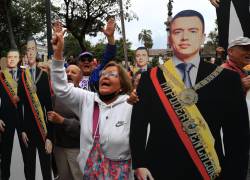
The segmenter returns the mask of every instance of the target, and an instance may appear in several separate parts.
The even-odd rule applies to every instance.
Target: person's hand
[[[28,145],[29,140],[27,134],[24,132],[22,132],[22,139],[24,144],[27,149]]]
[[[14,103],[17,104],[20,100],[20,98],[16,95],[14,96],[13,97]]]
[[[211,4],[215,7],[218,8],[219,6],[220,0],[210,0]]]
[[[146,168],[137,168],[135,171],[135,175],[138,180],[154,180],[154,179],[151,174],[149,170]]]
[[[2,119],[1,121],[0,119],[0,131],[2,134],[5,130],[5,124]]]
[[[52,39],[51,41],[54,53],[54,59],[59,60],[63,60],[63,55],[62,57],[64,45],[64,35],[67,30],[68,29],[63,29],[62,27],[58,27],[58,23],[56,28],[55,26],[51,27],[53,28],[53,32]],[[59,24],[59,26],[62,26],[62,24]]]
[[[138,102],[139,100],[138,95],[137,97],[136,89],[134,89],[131,93],[128,99],[127,100],[128,103],[132,105]]]
[[[47,154],[51,154],[52,153],[52,149],[53,147],[52,142],[48,139],[46,139],[45,144],[45,149]]]
[[[245,87],[243,88],[247,90],[250,89],[250,75],[248,75],[248,76],[241,79],[243,87]]]
[[[115,43],[114,34],[116,26],[115,20],[114,18],[110,18],[107,23],[106,28],[103,28],[102,31],[105,35],[107,37],[108,41],[109,44],[114,45]]]
[[[54,111],[48,111],[47,115],[48,113],[48,120],[53,123],[60,124],[62,124],[64,121],[64,117],[63,117],[59,114]]]

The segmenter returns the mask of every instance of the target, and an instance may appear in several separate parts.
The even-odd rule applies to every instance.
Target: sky
[[[136,49],[138,47],[144,45],[138,41],[138,35],[142,29],[150,29],[152,32],[153,48],[158,49],[163,49],[167,47],[167,37],[166,26],[164,23],[167,19],[167,6],[168,0],[131,0],[132,5],[131,10],[137,14],[139,21],[135,20],[125,23],[126,34],[126,38],[132,43],[132,49]],[[178,12],[185,9],[191,9],[199,11],[204,16],[205,20],[205,33],[207,34],[215,28],[215,24],[216,14],[215,9],[208,0],[174,0],[173,7],[173,16]],[[98,37],[102,38],[102,36],[98,35],[99,36],[94,38],[90,38],[91,42],[95,43],[98,39]],[[116,38],[121,37],[121,34],[116,34]],[[120,22],[117,22],[119,26],[120,26]]]

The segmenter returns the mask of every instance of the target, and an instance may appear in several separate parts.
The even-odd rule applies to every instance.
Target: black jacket
[[[157,180],[181,180],[185,179],[196,180],[202,180],[201,176],[176,132],[158,96],[150,78],[150,74],[146,72],[142,76],[137,92],[140,100],[133,108],[131,124],[130,140],[133,168],[146,167],[150,170],[153,176]],[[235,73],[225,69],[219,76],[210,83],[197,91],[199,99],[196,105],[208,124],[215,141],[215,148],[221,164],[222,171],[219,179],[228,180],[245,180],[247,172],[248,162],[249,138],[249,128],[247,107],[239,75]],[[196,83],[208,76],[217,66],[201,61],[199,66]],[[223,155],[222,144],[220,133],[221,127],[223,130],[223,138],[225,150],[225,156]],[[162,71],[158,68],[157,76],[160,81],[164,78]],[[146,142],[147,126],[150,122],[150,133],[147,145]]]
[[[25,91],[24,86],[22,79],[20,79],[18,87],[18,96],[20,97],[20,101],[18,106],[19,112],[23,112],[23,116],[20,116],[21,121],[21,125],[20,129],[28,134],[28,139],[31,135],[32,138],[38,142],[42,142],[42,137],[40,133],[33,113],[31,108]],[[47,137],[48,139],[52,140],[52,125],[51,123],[47,121],[47,111],[52,111],[52,104],[50,90],[50,86],[47,73],[46,72],[42,72],[41,78],[39,80],[36,85],[37,89],[37,95],[43,109],[44,115],[45,120],[48,132]],[[41,70],[42,69],[36,68],[36,78],[37,78]],[[24,111],[22,111],[22,104],[24,108]]]
[[[1,100],[0,113],[0,120],[1,118],[4,122],[6,126],[4,127],[9,128],[14,128],[14,129],[19,127],[18,115],[18,111],[16,107],[14,105],[11,100],[2,83],[0,81],[0,96]],[[19,81],[20,80],[21,70],[19,67],[17,70],[17,81]],[[2,75],[4,76],[3,73]]]

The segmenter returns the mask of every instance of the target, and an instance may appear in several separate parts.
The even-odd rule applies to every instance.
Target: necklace
[[[201,88],[207,85],[208,84],[218,76],[223,70],[223,68],[219,66],[210,74],[205,78],[190,88],[186,88],[184,84],[182,82],[178,81],[176,77],[168,71],[166,67],[164,65],[160,65],[160,67],[164,74],[170,78],[173,82],[175,84],[183,89],[184,90],[177,95],[181,103],[185,106],[189,106],[197,103],[198,101],[198,95],[196,91]]]

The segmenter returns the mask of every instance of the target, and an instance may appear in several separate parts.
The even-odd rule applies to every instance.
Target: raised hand
[[[62,56],[64,45],[64,35],[67,30],[68,29],[63,29],[62,27],[62,23],[56,22],[53,25],[53,32],[52,39],[51,41],[54,53],[54,59],[59,60],[63,60],[63,56]]]
[[[116,26],[115,20],[114,18],[110,18],[107,23],[106,28],[103,28],[102,31],[105,35],[107,37],[108,41],[109,44],[114,45],[115,43],[114,34]]]

